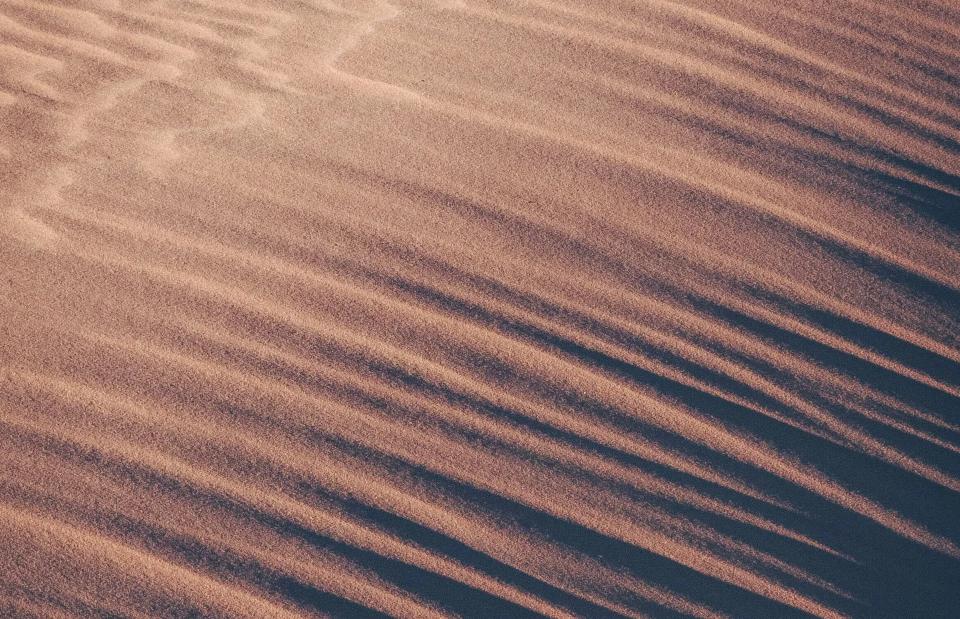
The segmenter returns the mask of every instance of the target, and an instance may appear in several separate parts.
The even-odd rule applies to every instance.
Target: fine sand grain
[[[0,617],[840,617],[956,617],[960,611],[960,7],[953,0],[764,2],[733,0],[0,0]]]

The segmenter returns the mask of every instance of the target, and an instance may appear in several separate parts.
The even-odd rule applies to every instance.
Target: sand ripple
[[[960,601],[960,87],[960,9],[947,1],[758,3],[726,0],[157,0],[0,0],[0,615],[20,617],[526,617],[926,617],[954,615]]]

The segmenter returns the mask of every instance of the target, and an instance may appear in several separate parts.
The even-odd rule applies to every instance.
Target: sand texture
[[[0,0],[0,618],[547,617],[919,618],[960,615],[960,3],[941,0]]]

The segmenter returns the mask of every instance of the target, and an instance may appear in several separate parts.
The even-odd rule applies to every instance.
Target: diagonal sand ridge
[[[935,617],[956,614],[960,568],[960,117],[960,9],[947,1],[762,3],[719,0],[0,0],[0,540],[0,617]]]

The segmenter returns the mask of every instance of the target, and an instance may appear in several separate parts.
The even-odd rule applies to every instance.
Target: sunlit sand
[[[769,2],[636,0],[0,0],[0,616],[25,617],[900,617],[956,616],[960,600],[960,7],[951,2]]]

